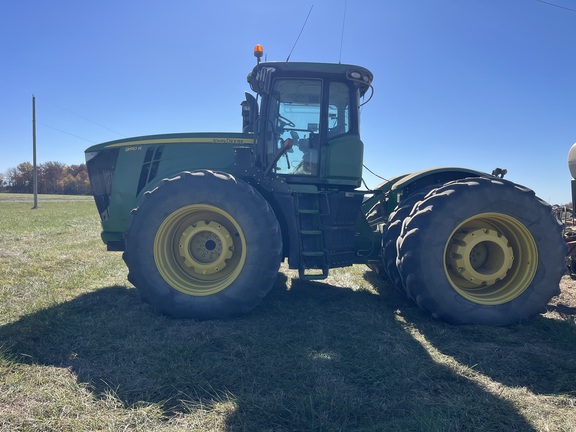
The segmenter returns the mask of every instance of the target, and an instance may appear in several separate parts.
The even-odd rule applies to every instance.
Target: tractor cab
[[[363,151],[359,130],[359,112],[360,100],[371,87],[372,75],[367,69],[352,65],[287,62],[265,62],[257,65],[248,76],[248,81],[257,98],[247,92],[243,104],[243,131],[254,133],[256,137],[258,160],[266,174],[273,173],[286,178],[289,183],[315,183],[359,187],[361,182]]]

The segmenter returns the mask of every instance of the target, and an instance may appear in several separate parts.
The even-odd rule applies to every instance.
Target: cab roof
[[[264,90],[262,85],[265,80],[264,76],[268,74],[271,78],[277,76],[296,77],[325,78],[337,79],[345,78],[356,83],[361,90],[361,94],[365,93],[371,85],[373,78],[373,74],[367,69],[363,67],[355,65],[335,63],[293,62],[263,62],[254,67],[248,76],[248,81],[253,90],[260,93]]]

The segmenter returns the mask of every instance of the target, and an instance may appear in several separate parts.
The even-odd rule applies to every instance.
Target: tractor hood
[[[254,143],[254,139],[251,135],[236,133],[177,133],[173,134],[152,135],[127,138],[103,143],[92,146],[85,150],[86,155],[97,152],[107,149],[118,148],[123,148],[127,151],[131,151],[130,148],[135,147],[165,144],[217,144],[248,145]]]

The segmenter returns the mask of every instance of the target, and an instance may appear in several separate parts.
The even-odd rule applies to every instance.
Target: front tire
[[[537,198],[531,190],[504,180],[487,178],[471,178],[452,182],[438,188],[417,204],[410,216],[404,222],[398,244],[397,266],[408,295],[422,308],[437,318],[456,324],[506,325],[525,321],[539,313],[545,312],[548,300],[559,293],[559,282],[564,272],[563,261],[565,246],[561,234],[561,228],[550,212],[550,206]]]
[[[184,172],[174,178],[164,181],[155,189],[147,193],[141,205],[133,213],[130,227],[125,237],[126,243],[125,261],[129,269],[129,279],[138,289],[142,299],[153,306],[158,312],[179,318],[222,319],[248,312],[258,305],[272,287],[282,258],[282,243],[279,225],[273,211],[267,202],[252,186],[225,173],[202,171]]]

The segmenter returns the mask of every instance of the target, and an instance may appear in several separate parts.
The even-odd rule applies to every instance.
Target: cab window
[[[275,171],[280,174],[307,175],[318,175],[318,171],[321,119],[322,81],[309,79],[279,79],[274,81],[269,104],[266,146],[269,161],[281,147],[287,139],[293,140],[293,145],[276,164]]]
[[[339,82],[331,82],[329,89],[328,122],[328,139],[348,133],[350,130],[350,91],[347,84]]]

